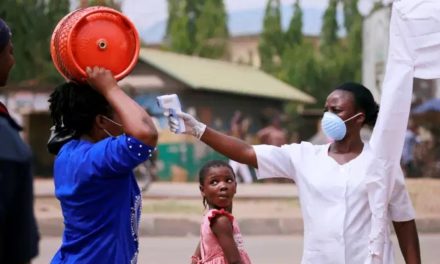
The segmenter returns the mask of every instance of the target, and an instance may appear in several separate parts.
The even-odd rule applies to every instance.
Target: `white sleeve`
[[[254,145],[253,147],[256,154],[258,167],[256,171],[257,177],[258,179],[273,178],[287,178],[292,179],[296,181],[296,176],[295,167],[291,158],[299,154],[301,148],[296,144],[292,144],[290,145],[284,145],[280,147],[269,145]]]
[[[390,201],[389,206],[389,211],[392,222],[393,221],[399,222],[412,220],[415,219],[415,211],[412,204],[409,194],[406,188],[403,174],[402,170],[400,166],[396,166],[394,170],[395,178],[395,182]]]

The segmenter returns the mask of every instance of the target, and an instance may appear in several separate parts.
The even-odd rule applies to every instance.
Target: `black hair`
[[[205,178],[208,172],[211,168],[222,167],[228,167],[234,177],[235,180],[236,176],[233,169],[232,168],[228,163],[222,160],[211,160],[204,164],[204,165],[199,172],[199,182],[200,186],[203,186],[204,184]],[[206,200],[207,199],[203,198],[203,204],[206,209]]]
[[[365,112],[365,119],[364,124],[374,126],[376,122],[379,110],[379,105],[375,101],[371,91],[364,86],[358,83],[352,82],[346,82],[335,88],[334,90],[341,90],[350,92],[353,94],[355,106],[358,110],[361,110]]]
[[[11,32],[9,27],[5,21],[1,18],[0,19],[0,52],[2,52],[8,44],[11,36]]]
[[[74,133],[73,138],[78,138],[90,132],[93,126],[96,115],[105,115],[111,117],[112,111],[108,102],[102,95],[87,84],[80,84],[73,82],[67,82],[57,87],[52,93],[49,98],[51,117],[56,131],[66,130]]]

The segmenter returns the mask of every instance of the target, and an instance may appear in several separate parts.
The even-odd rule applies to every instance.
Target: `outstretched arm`
[[[420,248],[417,230],[415,220],[409,220],[411,221],[399,222],[393,222],[394,227],[399,243],[400,248],[403,256],[405,260],[405,263],[410,264],[420,264],[421,262]]]
[[[212,220],[211,229],[216,236],[218,240],[218,242],[222,249],[225,257],[229,264],[243,264],[241,257],[233,236],[233,228],[232,223],[227,216],[221,215]]]
[[[235,161],[258,168],[256,155],[252,146],[239,139],[219,132],[209,127],[195,119],[194,117],[186,113],[181,112],[176,115],[184,120],[186,131],[183,133],[195,136],[218,152]],[[170,130],[175,133],[178,131],[178,126],[179,126],[177,117],[171,116],[167,113],[166,114],[169,119]]]
[[[218,152],[226,156],[231,159],[241,163],[246,164],[258,168],[256,155],[254,150],[252,146],[241,140],[237,138],[223,134],[213,129],[207,127],[204,134],[202,135],[201,140],[208,145]]]

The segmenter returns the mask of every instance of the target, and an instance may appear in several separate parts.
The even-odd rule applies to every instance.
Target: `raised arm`
[[[134,137],[144,143],[151,146],[156,146],[158,137],[158,133],[152,120],[148,113],[123,91],[119,86],[109,70],[98,67],[91,68],[87,67],[86,71],[89,77],[88,80],[89,84],[102,94],[107,100],[116,113],[120,116],[124,131],[127,134]]]
[[[425,78],[440,78],[440,52],[439,48],[440,40],[438,36],[440,29],[437,18],[440,7],[437,1],[423,0],[400,0],[393,3],[392,14],[390,25],[390,38],[388,59],[382,91],[381,106],[377,122],[370,140],[370,145],[374,154],[374,160],[370,165],[370,176],[367,181],[367,185],[370,207],[372,211],[372,229],[370,233],[370,250],[371,254],[365,263],[383,263],[381,259],[383,248],[384,231],[388,223],[386,218],[387,212],[387,207],[393,186],[395,174],[393,172],[395,166],[399,166],[411,103],[413,79],[414,77]],[[410,239],[403,239],[406,248],[411,248],[413,256],[419,254],[415,246],[415,236]],[[407,234],[417,232],[414,228],[409,232],[410,225],[403,228],[398,224],[396,230],[401,235],[400,242],[403,232]],[[403,255],[408,258],[406,250]]]
[[[201,142],[202,141],[211,147],[218,152],[226,156],[231,159],[241,163],[246,164],[258,169],[258,166],[255,152],[252,146],[241,140],[237,138],[223,134],[211,128],[207,127],[201,138]]]

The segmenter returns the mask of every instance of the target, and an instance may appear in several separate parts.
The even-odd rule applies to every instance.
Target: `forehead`
[[[326,106],[335,106],[333,105],[343,106],[341,105],[347,106],[349,105],[354,106],[354,97],[352,93],[347,91],[341,90],[335,90],[328,96],[326,102]]]
[[[231,176],[233,175],[232,172],[229,167],[225,166],[217,166],[215,167],[211,167],[207,170],[206,175],[207,176],[206,178],[218,177],[225,176]]]

